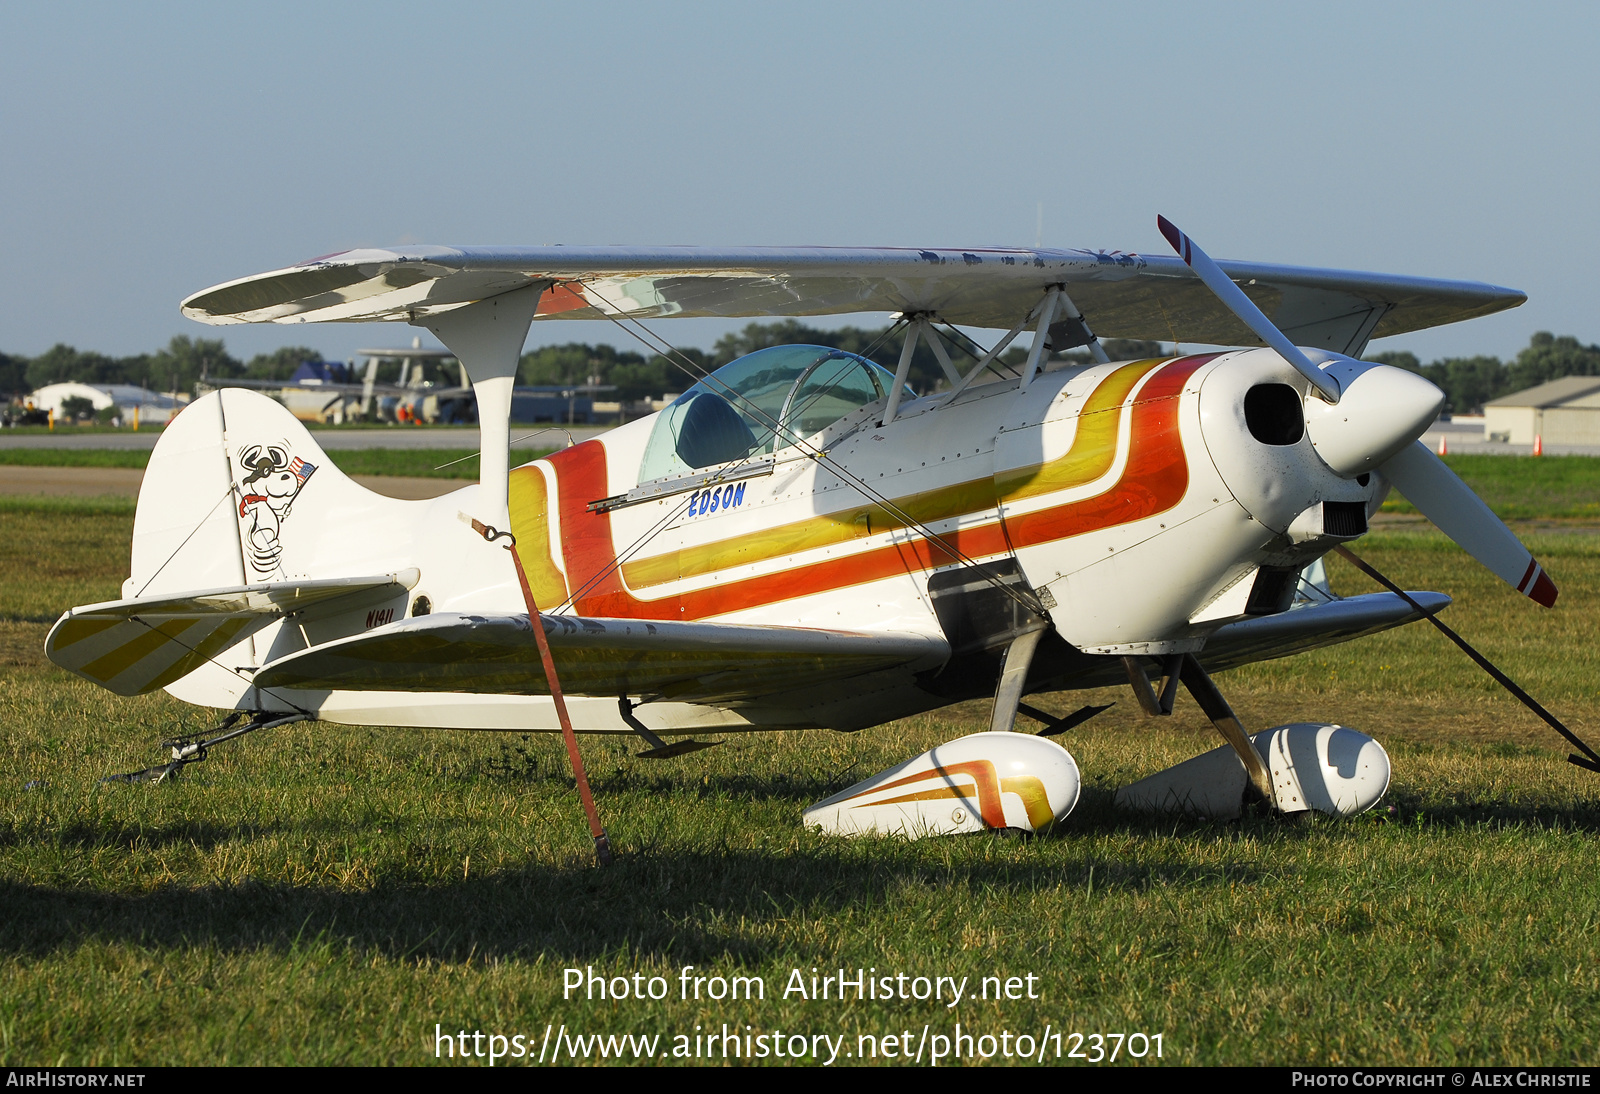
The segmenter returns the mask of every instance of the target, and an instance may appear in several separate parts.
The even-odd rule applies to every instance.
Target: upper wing
[[[369,577],[266,583],[193,592],[174,596],[138,598],[72,608],[58,620],[46,640],[46,654],[53,663],[122,695],[144,694],[179,679],[224,650],[288,614],[308,621],[329,614],[356,610],[393,599],[416,584],[420,572],[410,569],[399,573]]]
[[[1046,286],[1064,284],[1098,336],[1229,345],[1261,344],[1177,257],[1079,250],[852,248],[569,248],[405,247],[345,252],[204,290],[182,302],[185,316],[206,323],[410,320],[541,282],[549,287],[538,305],[541,318],[803,316],[860,312],[932,312],[952,323],[1009,329],[1035,305]],[[1480,316],[1521,304],[1525,294],[1489,284],[1224,261],[1220,264],[1271,320],[1298,344],[1343,352],[1360,349],[1368,340]]]
[[[897,666],[934,667],[949,657],[944,638],[904,633],[881,634],[714,623],[660,622],[542,615],[542,621],[564,694],[607,697],[644,696],[699,702],[735,701]],[[550,693],[528,616],[439,613],[403,621],[286,656],[263,667],[252,680],[258,687],[321,690],[432,691],[529,695]]]

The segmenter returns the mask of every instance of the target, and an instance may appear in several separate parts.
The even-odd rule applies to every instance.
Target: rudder
[[[168,425],[152,454],[141,488],[134,524],[131,575],[124,587],[124,597],[169,595],[189,590],[371,572],[375,542],[409,523],[421,503],[385,498],[352,481],[331,463],[306,428],[278,402],[247,389],[223,389],[196,400]]]

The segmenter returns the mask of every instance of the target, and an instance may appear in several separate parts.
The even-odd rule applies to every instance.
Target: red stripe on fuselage
[[[604,447],[593,439],[546,458],[557,472],[563,555],[576,610],[583,615],[654,619],[700,619],[947,565],[961,560],[942,543],[921,536],[855,554],[653,600],[639,600],[623,585],[617,565],[609,512],[589,512],[587,501],[609,496]],[[971,528],[943,533],[941,538],[966,558],[994,557],[1027,547],[1139,520],[1167,510],[1180,501],[1188,485],[1188,469],[1178,425],[1179,397],[1188,378],[1217,354],[1183,357],[1161,367],[1134,397],[1129,458],[1119,482],[1101,495]]]

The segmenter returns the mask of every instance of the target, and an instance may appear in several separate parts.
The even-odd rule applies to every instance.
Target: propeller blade
[[[1279,330],[1208,255],[1188,237],[1163,216],[1158,215],[1158,227],[1171,246],[1202,281],[1240,320],[1306,378],[1328,403],[1338,404],[1341,391],[1336,381],[1321,370]]]
[[[1421,442],[1416,440],[1380,466],[1380,472],[1414,506],[1460,547],[1516,590],[1545,607],[1552,607],[1559,592],[1544,570],[1504,523],[1476,496],[1466,484]]]

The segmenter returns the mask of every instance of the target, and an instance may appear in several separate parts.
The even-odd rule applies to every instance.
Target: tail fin
[[[123,596],[137,598],[267,582],[372,573],[375,559],[385,555],[384,535],[412,523],[421,503],[385,498],[355,483],[330,462],[305,427],[277,402],[249,390],[223,389],[195,401],[167,426],[149,461],[135,515],[131,572]]]
[[[341,638],[405,613],[407,591],[418,582],[413,537],[431,503],[388,499],[351,481],[331,463],[303,425],[278,403],[246,389],[225,389],[196,400],[165,428],[148,464],[135,515],[131,572],[120,601],[72,609],[61,618],[46,641],[53,662],[123,695],[138,694],[164,686],[188,701],[225,708],[245,701],[254,666],[311,643]],[[258,708],[266,700],[256,692],[247,701]],[[294,624],[269,629],[292,616]]]

